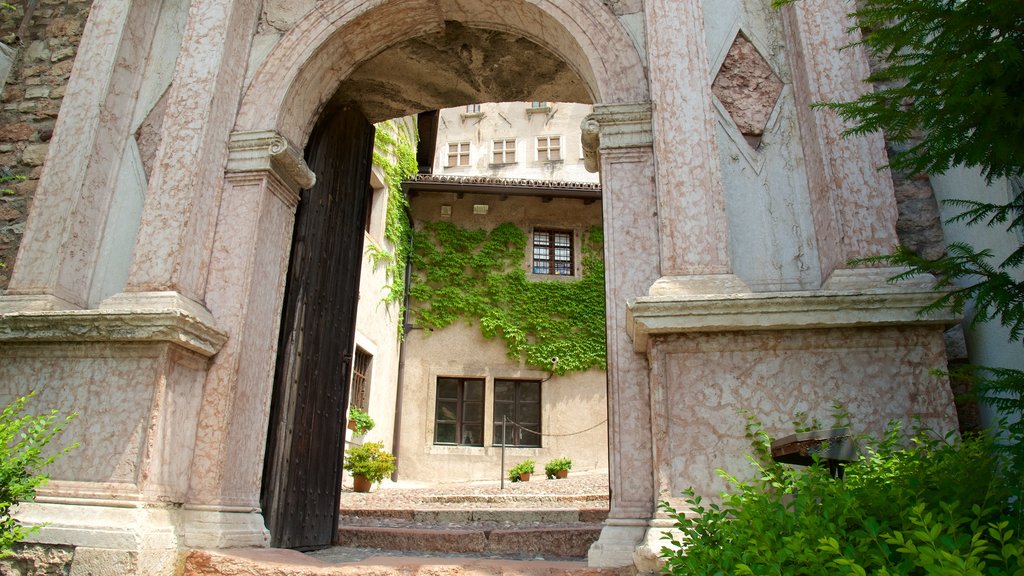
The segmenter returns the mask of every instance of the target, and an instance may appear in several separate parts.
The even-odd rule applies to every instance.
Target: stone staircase
[[[538,502],[537,507],[519,508],[430,508],[344,511],[339,523],[338,541],[341,546],[384,550],[429,552],[449,554],[469,554],[512,559],[584,559],[591,544],[597,540],[607,513],[607,508],[553,508],[550,502]]]

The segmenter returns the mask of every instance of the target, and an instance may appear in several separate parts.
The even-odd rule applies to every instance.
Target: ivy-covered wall
[[[523,361],[526,365],[545,370],[552,369],[551,358],[559,358],[553,369],[556,374],[606,367],[603,235],[600,226],[592,226],[580,235],[581,277],[570,280],[529,278],[524,263],[529,242],[526,231],[513,223],[505,222],[489,230],[459,226],[451,222],[437,221],[423,224],[417,229],[413,259],[413,315],[417,326],[430,329],[442,329],[458,321],[478,324],[484,337],[503,339],[510,358]]]

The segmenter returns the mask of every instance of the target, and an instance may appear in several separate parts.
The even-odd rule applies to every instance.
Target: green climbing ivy
[[[432,222],[421,226],[416,235],[411,295],[414,300],[412,312],[419,327],[437,329],[444,328],[459,320],[477,324],[486,338],[500,337],[506,344],[509,357],[540,369],[551,369],[551,357],[560,358],[554,369],[557,374],[606,367],[604,265],[602,254],[603,234],[599,226],[585,232],[581,245],[583,273],[579,281],[529,280],[522,266],[528,236],[512,223],[504,223],[491,230],[467,229],[445,222]]]
[[[402,302],[405,291],[404,270],[409,257],[410,224],[405,214],[408,204],[401,187],[402,181],[417,173],[416,148],[416,132],[414,123],[390,120],[376,124],[373,163],[383,169],[388,189],[388,198],[384,236],[391,247],[369,245],[365,249],[374,268],[384,264],[387,283],[384,303]],[[399,326],[400,334],[403,327]]]

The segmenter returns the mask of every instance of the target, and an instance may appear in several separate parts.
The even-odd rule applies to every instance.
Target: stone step
[[[427,524],[494,523],[523,525],[532,524],[601,523],[608,517],[608,508],[492,508],[482,509],[438,508],[417,509],[347,509],[341,510],[339,525],[365,525],[367,521],[380,520],[388,520]]]
[[[527,556],[547,559],[560,558],[585,558],[590,547],[600,536],[602,525],[598,523],[577,523],[569,525],[534,527],[503,527],[471,526],[452,528],[437,526],[428,527],[382,526],[340,526],[338,533],[339,546],[390,550]]]
[[[322,561],[292,550],[272,549],[240,549],[221,551],[192,550],[185,559],[184,576],[247,576],[258,575],[291,576],[525,576],[622,576],[635,573],[632,569],[609,569],[589,568],[583,561],[523,561],[491,559],[428,557],[369,557],[355,563],[337,564]]]

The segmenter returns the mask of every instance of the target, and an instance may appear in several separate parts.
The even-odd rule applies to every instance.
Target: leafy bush
[[[396,459],[394,455],[384,450],[382,442],[368,442],[358,446],[354,446],[346,451],[343,468],[355,475],[365,476],[372,483],[377,483],[393,473],[395,469]]]
[[[572,466],[572,462],[570,458],[563,457],[553,459],[545,464],[545,473],[547,478],[550,479],[554,478],[558,472],[571,470]]]
[[[37,488],[45,484],[48,478],[43,469],[74,446],[70,446],[54,453],[44,453],[44,448],[62,432],[75,415],[59,418],[56,410],[40,415],[25,414],[25,407],[32,394],[10,402],[0,413],[0,557],[10,555],[13,545],[36,531],[38,527],[25,528],[12,515],[14,506],[21,502],[32,501]]]
[[[354,426],[353,430],[356,435],[364,435],[375,427],[375,421],[363,410],[356,406],[352,406],[348,412],[348,417],[350,421],[354,422]]]
[[[530,474],[534,473],[535,467],[535,463],[533,459],[528,459],[514,466],[509,470],[508,477],[511,482],[519,482],[521,474],[529,473]]]
[[[665,505],[679,532],[662,551],[665,574],[706,575],[765,575],[818,576],[822,574],[935,575],[1024,575],[1024,543],[1020,537],[1022,522],[1019,480],[1005,473],[994,454],[991,439],[985,436],[939,437],[925,428],[914,429],[908,440],[901,424],[891,424],[882,440],[862,439],[861,459],[846,466],[843,480],[832,479],[824,462],[796,470],[770,460],[770,438],[755,419],[749,418],[747,429],[756,456],[750,457],[759,477],[748,482],[721,472],[733,489],[722,496],[722,503],[707,504],[690,490],[686,494],[690,515]]]

